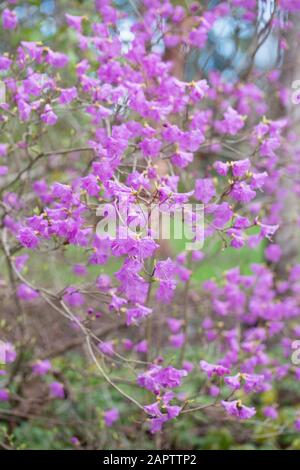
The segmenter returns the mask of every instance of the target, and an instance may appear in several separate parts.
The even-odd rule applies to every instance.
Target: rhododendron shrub
[[[16,441],[35,446],[22,437],[19,424],[26,420],[43,430],[43,416],[48,415],[59,427],[64,448],[102,448],[112,441],[124,448],[142,434],[150,445],[205,447],[210,443],[185,441],[180,432],[204,434],[220,426],[230,440],[222,447],[241,447],[250,441],[255,445],[296,446],[300,420],[299,391],[300,370],[297,343],[299,337],[300,267],[295,256],[292,264],[285,262],[285,247],[280,236],[286,229],[286,213],[291,194],[299,194],[297,135],[285,67],[291,34],[297,34],[300,0],[275,2],[268,8],[264,2],[234,1],[221,3],[148,0],[128,4],[128,9],[108,0],[89,3],[90,16],[70,4],[62,14],[63,32],[69,47],[21,37],[16,45],[14,39],[22,27],[21,2],[6,2],[1,12],[3,30],[12,44],[0,56],[1,100],[0,108],[1,276],[2,317],[1,338],[0,416],[10,429],[3,427],[3,446],[14,446],[7,433],[16,433]],[[230,75],[216,66],[204,67],[202,58],[213,49],[224,19],[237,25],[237,35],[247,29],[248,48]],[[174,220],[174,213],[187,209],[187,220],[193,227],[191,240],[163,240],[147,222],[154,210]],[[270,39],[279,56],[272,66],[261,66],[255,57]],[[100,215],[123,222],[116,233],[99,231]],[[299,230],[299,213],[293,213],[293,231]],[[191,73],[187,65],[199,59],[200,68]],[[201,206],[203,216],[200,221],[192,209]],[[243,257],[247,252],[251,260],[245,268]],[[223,259],[232,261],[226,270]]]

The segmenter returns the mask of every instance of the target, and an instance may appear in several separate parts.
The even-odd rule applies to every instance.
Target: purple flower
[[[256,414],[256,410],[252,407],[248,407],[244,406],[240,400],[230,401],[232,402],[222,401],[221,403],[224,408],[229,415],[237,418],[242,420],[247,419],[249,419]]]
[[[29,255],[25,254],[24,255],[20,255],[15,258],[14,261],[15,266],[18,271],[21,272],[24,268],[29,258]]]
[[[194,368],[194,364],[192,362],[185,360],[182,365],[183,369],[187,371],[187,373],[190,373]]]
[[[111,427],[119,418],[119,413],[118,409],[114,408],[104,411],[103,415],[105,424],[106,426]]]
[[[108,341],[104,342],[104,341],[98,344],[98,349],[104,354],[110,357],[112,357],[113,356],[115,352],[114,351],[114,346],[113,341]]]
[[[251,201],[256,195],[256,192],[252,190],[250,186],[244,182],[235,182],[230,192],[230,196],[237,201],[243,203],[247,203]]]
[[[216,192],[214,184],[212,178],[205,178],[201,179],[197,179],[195,185],[195,192],[194,194],[195,198],[206,204],[207,203],[215,196]]]
[[[266,172],[262,172],[264,173],[254,174],[253,173],[250,184],[251,189],[257,189],[261,190],[263,188],[268,177],[268,173]]]
[[[17,17],[15,12],[8,9],[4,9],[2,15],[2,20],[3,28],[6,29],[15,29],[18,23]]]
[[[216,161],[213,166],[217,173],[222,176],[226,176],[228,172],[229,168],[229,167],[228,163],[224,163],[220,161]]]
[[[158,157],[161,149],[161,145],[162,145],[160,140],[152,138],[153,139],[145,139],[140,143],[140,147],[142,151],[145,156],[154,157]]]
[[[4,144],[0,143],[0,157],[3,157],[7,155],[8,144]]]
[[[82,29],[82,20],[85,18],[82,16],[76,16],[66,13],[65,15],[67,23],[70,27],[75,29],[77,32],[81,33]]]
[[[127,325],[132,325],[130,324],[136,323],[140,320],[146,317],[152,313],[152,309],[138,304],[136,307],[134,307],[127,309],[126,314],[126,321]]]
[[[10,69],[12,62],[13,61],[4,55],[0,55],[0,71],[6,71]],[[0,144],[0,146],[1,148],[1,145],[5,145],[4,144]],[[0,154],[1,156],[1,152],[0,150]]]
[[[35,375],[41,376],[45,375],[51,370],[52,366],[50,361],[48,360],[39,360],[39,361],[34,364],[33,363],[32,370]]]
[[[53,67],[56,68],[62,68],[64,67],[68,64],[69,60],[67,56],[65,54],[57,52],[51,51],[49,48],[48,53],[46,59],[47,63]]]
[[[76,99],[78,95],[77,90],[75,87],[71,87],[73,88],[63,89],[62,88],[61,93],[59,99],[60,104],[67,104],[71,103],[74,99]]]
[[[274,420],[278,418],[278,412],[274,406],[267,406],[263,408],[263,413],[265,416],[266,417],[271,419]]]
[[[39,295],[38,291],[35,290],[26,284],[25,283],[21,283],[17,288],[17,296],[21,299],[25,301],[31,301],[39,297]]]
[[[87,267],[85,265],[81,264],[77,264],[73,266],[73,273],[78,276],[86,276],[88,272]]]
[[[209,388],[209,395],[213,397],[215,397],[219,396],[220,392],[220,388],[219,387],[215,385],[211,385]]]
[[[69,306],[74,307],[78,307],[82,306],[85,302],[85,300],[82,294],[74,287],[69,286],[66,290],[65,294],[63,295],[63,299]]]
[[[148,351],[148,344],[147,340],[143,340],[141,341],[135,345],[134,350],[138,353],[142,354],[146,354]]]
[[[171,332],[171,333],[175,334],[179,332],[184,323],[182,319],[168,318],[167,321],[168,327]]]
[[[156,297],[158,301],[165,303],[170,303],[173,297],[176,286],[176,282],[174,278],[176,270],[176,266],[174,262],[169,258],[163,261],[159,261],[156,266],[155,275],[155,279],[159,280],[160,284],[158,289],[156,293]]]
[[[232,163],[231,168],[232,166],[232,170],[233,176],[237,177],[241,177],[243,176],[249,171],[250,167],[250,160],[248,159],[244,159],[246,160],[240,160]]]
[[[151,433],[159,432],[162,428],[162,425],[166,422],[177,417],[181,413],[182,407],[174,405],[170,405],[170,401],[174,398],[174,394],[171,392],[167,392],[162,396],[160,400],[150,405],[145,406],[144,409],[150,417],[150,429]]]
[[[265,256],[267,260],[273,263],[277,263],[280,259],[282,254],[282,251],[280,246],[276,244],[269,244],[265,250]]]
[[[297,418],[294,423],[294,426],[297,431],[300,431],[300,418]]]
[[[181,379],[188,374],[185,370],[178,370],[171,366],[164,368],[160,366],[152,366],[149,370],[144,373],[139,375],[137,379],[138,384],[142,387],[146,388],[154,393],[158,393],[161,388],[173,388],[178,387],[181,383]]]
[[[184,333],[178,333],[180,334],[172,335],[170,336],[169,341],[172,348],[178,349],[182,347],[185,342],[185,339],[186,337]]]
[[[53,111],[50,105],[48,103],[45,107],[44,111],[41,115],[41,120],[47,124],[47,125],[51,125],[51,126],[56,124],[57,120],[58,119],[56,114]]]
[[[8,174],[8,167],[6,166],[0,165],[0,176],[4,176]]]
[[[9,391],[5,389],[0,389],[0,402],[7,401],[9,400]]]
[[[213,223],[215,227],[215,228],[219,229],[223,228],[226,223],[232,218],[233,214],[233,212],[231,208],[228,203],[224,202],[225,203],[217,204],[212,204],[209,206],[207,206],[205,212],[209,214],[212,214],[213,218]]]
[[[0,341],[0,364],[6,364],[14,362],[17,356],[17,354],[14,347],[11,343],[7,342]]]
[[[191,82],[189,85],[190,94],[190,98],[192,102],[196,103],[201,100],[202,100],[205,95],[205,94],[209,87],[207,81],[205,80],[200,80],[197,82]]]
[[[172,155],[171,160],[172,163],[180,168],[185,168],[190,163],[193,161],[193,153],[189,152],[178,151]]]
[[[235,375],[237,376],[227,377],[226,378],[225,376],[224,381],[231,389],[236,390],[240,389],[241,387],[241,378],[239,374]]]
[[[80,445],[80,441],[79,440],[76,436],[72,436],[70,440],[71,444],[75,445],[73,446],[78,446]]]
[[[206,373],[209,378],[213,376],[213,375],[222,376],[230,373],[230,370],[222,365],[210,364],[207,362],[203,360],[200,361],[200,366],[202,370],[206,372]]]
[[[35,233],[31,228],[27,227],[20,229],[18,236],[18,239],[23,246],[27,248],[33,249],[37,247],[39,243],[39,240]]]
[[[244,120],[243,116],[239,115],[237,111],[230,107],[227,109],[229,110],[224,113],[224,120],[222,121],[217,121],[215,125],[217,130],[218,131],[223,134],[227,133],[231,135],[235,135],[243,128],[245,123]]]
[[[109,275],[105,274],[100,274],[102,275],[99,275],[96,281],[97,288],[98,288],[105,291],[109,289],[111,286],[111,279]]]
[[[20,119],[26,122],[29,120],[32,109],[32,108],[25,100],[21,99],[19,99],[17,103],[18,107],[18,111],[19,113]]]
[[[161,280],[160,283],[158,290],[156,292],[156,299],[159,301],[167,304],[171,302],[173,298],[175,289],[176,289],[176,281],[171,279],[169,280]]]
[[[236,390],[241,389],[242,385],[246,393],[259,392],[263,391],[263,387],[264,377],[263,375],[253,374],[242,373],[241,375],[240,373],[234,376],[224,377],[224,381],[231,389]]]
[[[50,383],[49,387],[50,391],[50,396],[54,398],[63,399],[65,398],[65,393],[63,384],[57,381],[53,381],[55,382]]]

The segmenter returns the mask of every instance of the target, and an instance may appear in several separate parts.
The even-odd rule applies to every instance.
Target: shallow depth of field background
[[[87,366],[87,353],[78,343],[76,329],[72,329],[57,317],[53,318],[48,308],[35,303],[28,315],[31,320],[33,344],[38,343],[44,355],[50,357],[55,368],[62,371],[72,390],[81,390],[75,401],[71,395],[68,400],[52,402],[46,408],[26,410],[20,410],[20,417],[16,416],[10,443],[15,448],[54,449],[72,449],[71,438],[84,426],[91,443],[95,437],[100,448],[154,449],[160,446],[172,449],[251,449],[260,448],[271,449],[281,447],[300,449],[300,434],[272,435],[272,428],[268,426],[268,434],[259,423],[249,442],[248,424],[227,427],[225,422],[212,424],[205,414],[189,414],[185,419],[176,421],[167,435],[151,436],[137,431],[136,423],[126,416],[127,405],[116,392],[108,389],[108,385],[98,376],[92,365]],[[67,53],[72,63],[73,32],[67,28],[64,19],[65,12],[81,15],[89,15],[93,8],[92,1],[68,0],[32,0],[21,2],[17,10],[21,25],[17,32],[5,32],[0,29],[0,53],[16,46],[20,40],[41,41],[56,50]],[[245,60],[253,31],[244,22],[237,27],[228,17],[217,24],[210,38],[208,47],[196,55],[191,54],[187,63],[183,65],[185,80],[190,80],[200,72],[206,74],[213,70],[221,71],[228,81],[235,80]],[[221,242],[214,240],[203,245],[206,258],[192,274],[192,283],[199,284],[206,279],[217,278],[228,269],[239,265],[243,274],[250,274],[250,264],[264,261],[264,241],[256,250],[227,248],[220,257]],[[38,253],[31,257],[28,268],[39,273],[39,279],[46,286],[56,289],[68,284],[76,284],[78,279],[72,272],[72,266],[82,261],[81,249],[66,246],[62,254]],[[80,115],[62,120],[60,126],[56,126],[50,137],[62,147],[76,147],[80,142]],[[285,390],[271,390],[262,396],[265,404],[273,403],[277,393],[284,394],[289,398],[283,412],[288,417],[299,398],[299,384],[291,380],[284,383]],[[272,68],[277,58],[275,54],[276,42],[272,35],[257,54],[257,65],[263,71]],[[121,415],[121,422],[114,428],[104,427],[101,411],[109,405],[117,406]],[[0,300],[0,314],[2,326],[8,324],[12,307],[7,299]],[[117,260],[105,266],[88,267],[90,274],[112,273],[116,270]],[[44,395],[38,380],[31,380],[24,395],[38,397]],[[197,363],[202,344],[195,344],[187,350],[187,359]],[[172,240],[164,248],[166,252],[174,255],[183,249],[183,242]],[[121,26],[125,49],[131,38],[127,19]],[[204,379],[199,374],[198,383],[187,383],[186,390],[191,394],[197,390]],[[131,2],[116,0],[120,6],[135,15]],[[0,437],[10,433],[6,423],[0,419]],[[0,267],[0,282],[4,282],[8,274],[2,261]],[[168,315],[168,306],[162,306],[162,315]],[[126,377],[120,377],[120,381],[126,390]],[[174,352],[171,348],[168,354],[171,359]],[[54,352],[66,349],[62,355]],[[178,67],[183,67],[178,57]],[[206,350],[206,360],[211,352]]]

